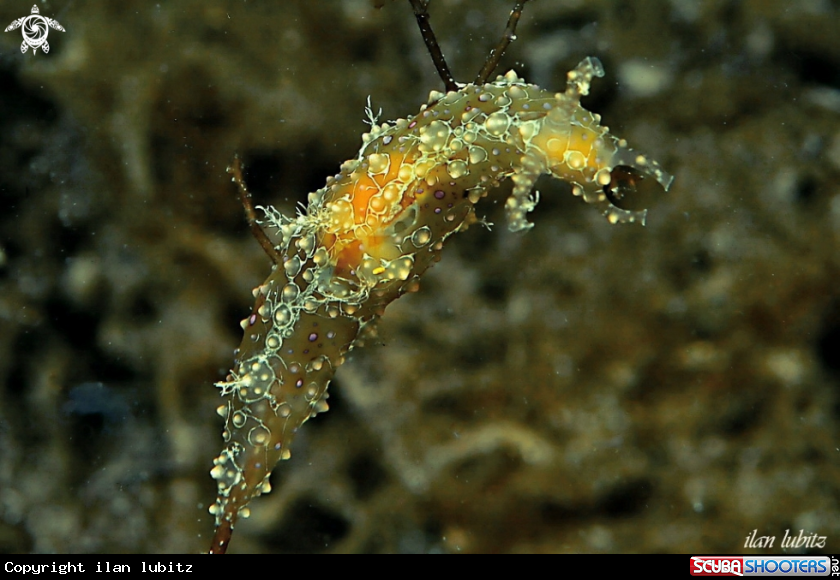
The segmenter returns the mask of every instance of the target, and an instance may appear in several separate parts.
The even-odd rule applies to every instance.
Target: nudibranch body
[[[645,212],[629,211],[613,206],[608,195],[617,167],[628,167],[668,188],[672,180],[655,161],[635,152],[598,123],[601,118],[580,106],[580,96],[587,95],[592,77],[604,75],[601,63],[588,57],[569,73],[567,91],[555,94],[526,83],[512,71],[484,85],[468,85],[446,94],[434,93],[416,116],[380,125],[373,124],[356,158],[344,163],[338,175],[328,179],[325,187],[310,194],[307,212],[290,219],[271,207],[265,208],[266,222],[277,230],[280,240],[276,250],[283,260],[254,292],[256,301],[251,315],[241,322],[245,334],[233,369],[225,381],[217,384],[226,400],[217,410],[226,420],[223,449],[211,473],[218,485],[218,498],[209,510],[216,518],[217,538],[226,538],[238,517],[247,517],[249,500],[270,490],[269,477],[276,462],[290,457],[290,444],[301,425],[316,414],[327,410],[327,387],[335,371],[369,325],[382,315],[387,305],[405,293],[418,290],[420,277],[439,258],[446,238],[475,222],[474,204],[507,177],[515,184],[505,206],[512,231],[530,228],[526,215],[539,200],[532,190],[538,177],[547,173],[572,184],[572,192],[597,206],[611,222],[644,222]],[[213,545],[220,548],[226,539],[216,540]]]

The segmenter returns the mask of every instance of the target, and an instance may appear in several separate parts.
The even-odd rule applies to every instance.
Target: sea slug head
[[[621,209],[614,204],[612,200],[619,200],[627,194],[636,192],[639,185],[645,178],[653,178],[665,191],[669,190],[674,178],[663,170],[658,162],[643,154],[637,152],[629,148],[624,140],[619,140],[615,151],[606,165],[599,173],[598,183],[605,198],[598,201],[604,214],[611,223],[639,221],[644,226],[647,210],[635,211]],[[601,173],[608,168],[608,173]]]

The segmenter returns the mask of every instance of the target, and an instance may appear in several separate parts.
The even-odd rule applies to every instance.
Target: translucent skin
[[[672,180],[654,161],[636,153],[598,124],[601,118],[580,107],[593,76],[604,76],[600,61],[588,57],[569,73],[566,93],[555,94],[523,82],[512,71],[483,86],[468,85],[445,95],[433,92],[417,116],[371,128],[356,159],[345,162],[324,188],[310,194],[307,214],[288,219],[272,207],[264,208],[268,222],[282,237],[277,249],[284,260],[254,292],[256,300],[252,315],[242,321],[244,335],[234,367],[226,381],[217,384],[226,400],[217,410],[226,420],[223,449],[211,473],[218,486],[218,498],[209,511],[216,516],[217,533],[211,551],[222,551],[238,516],[247,517],[249,500],[270,490],[269,476],[277,461],[290,458],[290,445],[301,424],[327,408],[327,386],[348,351],[359,345],[359,335],[383,313],[387,305],[404,293],[418,290],[420,277],[439,257],[446,238],[475,222],[474,203],[509,176],[515,185],[505,205],[512,231],[531,228],[525,216],[537,204],[531,189],[539,176],[547,173],[572,184],[574,193],[597,206],[612,223],[644,221],[646,211],[632,212],[615,207],[605,194],[617,166],[629,167],[656,180],[667,190]]]

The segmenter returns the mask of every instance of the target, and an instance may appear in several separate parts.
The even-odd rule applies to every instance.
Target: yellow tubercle
[[[610,171],[609,165],[616,150],[614,145],[602,137],[604,132],[602,127],[586,127],[578,125],[567,126],[563,131],[558,131],[556,126],[552,123],[545,123],[540,130],[532,138],[531,145],[544,152],[547,159],[549,169],[555,174],[564,178],[574,178],[576,173],[592,174],[604,168]]]

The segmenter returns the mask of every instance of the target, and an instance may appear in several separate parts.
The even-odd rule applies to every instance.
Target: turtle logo
[[[48,53],[50,48],[47,39],[49,27],[64,32],[65,30],[57,21],[40,15],[37,5],[33,5],[30,16],[23,17],[15,20],[4,30],[7,32],[22,27],[23,41],[21,45],[21,52],[26,53],[27,49],[31,47],[34,55],[40,47],[44,53]]]

